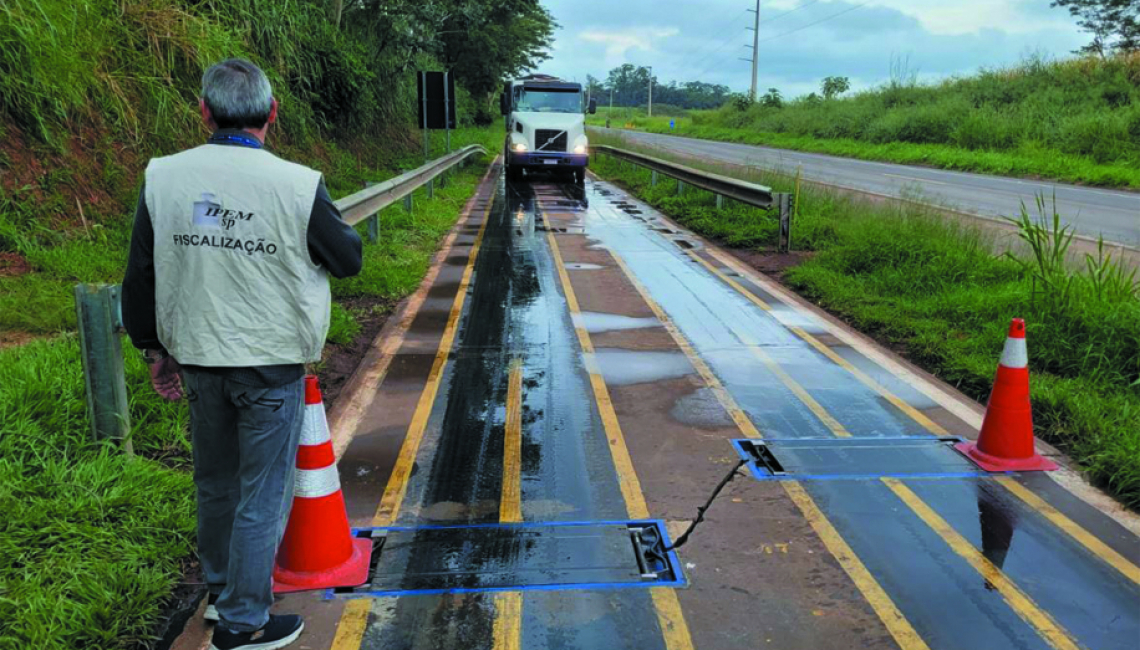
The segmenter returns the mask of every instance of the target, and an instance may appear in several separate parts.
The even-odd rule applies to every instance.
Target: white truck
[[[572,173],[577,183],[583,183],[588,162],[588,143],[585,131],[584,112],[596,113],[596,100],[592,99],[586,102],[581,85],[545,75],[534,74],[506,83],[500,99],[501,112],[506,118],[507,134],[504,147],[504,155],[508,179],[520,179],[523,169],[542,169]]]

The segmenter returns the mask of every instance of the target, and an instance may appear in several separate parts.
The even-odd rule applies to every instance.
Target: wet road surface
[[[632,131],[620,131],[622,136],[638,143],[711,160],[793,172],[802,167],[804,178],[829,184],[893,197],[914,198],[916,194],[936,204],[997,220],[1018,215],[1022,202],[1034,211],[1036,196],[1056,197],[1058,210],[1077,233],[1094,239],[1102,235],[1107,242],[1121,243],[1133,248],[1140,248],[1140,193],[943,170],[916,166],[877,162],[734,143],[730,143]]]
[[[322,599],[319,595],[293,596],[281,603],[310,617],[310,648],[501,648],[1136,648],[1140,638],[1140,544],[1128,530],[1042,476],[980,477],[936,451],[907,455],[908,441],[951,435],[974,437],[976,428],[925,386],[834,335],[832,327],[616,187],[590,178],[583,187],[545,177],[509,184],[496,176],[483,186],[339,464],[353,525],[393,530],[374,582],[392,596]],[[678,588],[639,584],[635,555],[614,523],[657,518],[675,538],[739,456],[733,439],[787,441],[803,480],[759,480],[748,474],[729,484],[678,557],[686,583]],[[899,457],[895,465],[857,450],[835,453],[812,442],[840,445],[845,438]],[[812,480],[829,472],[861,475],[859,479]]]

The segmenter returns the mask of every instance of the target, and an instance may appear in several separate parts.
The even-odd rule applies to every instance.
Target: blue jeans
[[[282,537],[292,502],[296,456],[304,405],[304,379],[274,388],[256,388],[237,383],[220,374],[184,369],[183,375],[189,406],[198,512],[198,550],[204,575],[212,593],[220,593],[216,606],[221,620],[220,624],[233,631],[248,632],[265,626],[273,600],[272,575],[276,551]]]

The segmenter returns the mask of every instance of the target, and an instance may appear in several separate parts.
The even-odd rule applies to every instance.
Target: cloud
[[[639,49],[647,53],[656,52],[654,45],[655,41],[677,35],[681,31],[674,27],[661,28],[657,27],[644,28],[613,31],[594,28],[584,30],[578,34],[578,38],[587,42],[604,44],[605,48],[605,54],[608,59],[622,61],[630,49]]]
[[[873,0],[863,7],[860,0],[774,0],[762,4],[759,56],[760,88],[777,87],[789,97],[816,89],[822,76],[847,75],[856,89],[882,84],[900,68],[924,81],[971,73],[981,67],[1014,66],[1028,54],[1063,57],[1088,41],[1065,10],[1050,9],[1044,0]],[[652,66],[660,82],[697,80],[728,85],[735,90],[747,90],[750,80],[749,55],[751,15],[740,0],[706,0],[702,2],[629,0],[617,5],[611,0],[542,0],[562,25],[551,58],[542,67],[543,72],[583,80],[588,73],[603,79],[609,70],[624,63]]]

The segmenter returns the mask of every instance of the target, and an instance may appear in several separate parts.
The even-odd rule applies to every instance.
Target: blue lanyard
[[[261,149],[263,145],[259,140],[251,136],[232,133],[214,133],[209,139],[209,143],[228,143],[257,149]]]

